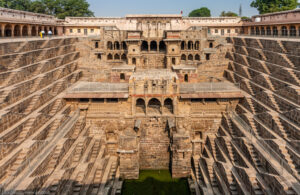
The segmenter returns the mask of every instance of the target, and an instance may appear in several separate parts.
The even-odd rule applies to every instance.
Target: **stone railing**
[[[11,23],[15,22],[22,23],[49,24],[56,24],[56,20],[58,20],[53,16],[43,14],[39,14],[30,12],[16,10],[4,8],[0,8],[0,21],[6,21]]]

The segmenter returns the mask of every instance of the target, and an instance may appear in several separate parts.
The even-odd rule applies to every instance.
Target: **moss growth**
[[[123,186],[122,191],[122,195],[175,195],[173,194],[187,195],[191,193],[189,191],[187,179],[183,178],[179,179],[173,179],[171,176],[170,172],[167,170],[143,170],[141,171],[140,172],[139,179],[137,180],[125,180]]]

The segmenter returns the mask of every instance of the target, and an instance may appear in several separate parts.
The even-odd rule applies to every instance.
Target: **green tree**
[[[229,11],[228,12],[222,11],[220,15],[222,17],[237,17],[238,15],[236,13]]]
[[[31,0],[0,0],[0,7],[8,8],[13,9],[25,11],[28,11],[30,8],[31,4]]]
[[[262,14],[276,12],[280,11],[291,10],[296,8],[298,4],[297,0],[255,0],[251,2],[251,7],[257,8],[260,14]]]
[[[0,7],[2,7],[21,10],[44,14],[53,15],[61,19],[63,19],[68,16],[79,17],[85,17],[94,16],[93,12],[89,10],[89,3],[85,0],[0,0]]]
[[[189,13],[189,17],[210,17],[211,15],[211,14],[210,10],[206,7],[204,7],[194,10]]]

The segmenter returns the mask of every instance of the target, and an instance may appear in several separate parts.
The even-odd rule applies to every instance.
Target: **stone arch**
[[[181,50],[185,50],[185,42],[183,40],[181,43]]]
[[[213,48],[213,43],[211,41],[209,44],[209,48]]]
[[[172,65],[176,65],[176,58],[172,58]]]
[[[127,45],[125,41],[122,41],[122,48],[123,50],[127,50]]]
[[[113,58],[112,54],[108,54],[107,59],[108,60],[112,60]]]
[[[136,100],[136,113],[139,114],[145,114],[146,112],[146,107],[145,100],[141,98],[140,98]]]
[[[196,41],[195,44],[195,50],[199,50],[201,48],[199,47],[200,45],[199,41]]]
[[[189,79],[188,74],[185,74],[184,77],[184,82],[189,82]]]
[[[174,114],[173,113],[173,103],[172,99],[168,98],[166,100],[165,98],[163,109],[164,109],[164,113]]]
[[[200,61],[200,55],[198,54],[195,55],[195,60],[198,61]]]
[[[161,103],[158,99],[154,98],[152,98],[148,103],[147,109],[148,108],[147,112],[150,114],[161,114]]]
[[[148,42],[146,41],[142,41],[141,47],[141,51],[148,51]]]
[[[288,31],[286,26],[282,26],[281,29],[281,35],[283,36],[287,36],[288,35]]]
[[[278,35],[278,30],[276,26],[274,26],[273,29],[273,35],[276,36]]]
[[[260,28],[258,27],[255,28],[256,32],[256,35],[260,35]]]
[[[120,60],[120,55],[116,53],[114,56],[115,61],[116,60]]]
[[[251,27],[251,35],[254,35],[255,34],[255,30],[254,27]]]
[[[115,41],[114,44],[114,49],[116,50],[120,50],[120,43],[117,41]]]
[[[150,44],[150,50],[153,51],[157,51],[157,42],[155,41],[151,41]]]
[[[193,61],[193,55],[191,54],[188,55],[188,60],[191,61]]]
[[[97,40],[95,43],[95,48],[99,48],[99,42]]]
[[[188,41],[188,50],[192,50],[193,48],[193,42],[192,41]]]
[[[187,55],[183,54],[181,56],[181,61],[186,61],[186,56]]]
[[[111,41],[108,41],[107,44],[107,49],[112,50],[113,50],[113,45]]]
[[[265,35],[265,27],[261,27],[261,35]]]
[[[166,46],[164,41],[160,41],[159,44],[159,51],[163,51],[161,52],[166,51]]]
[[[136,65],[136,58],[132,58],[132,64],[135,65]]]
[[[21,32],[20,25],[16,25],[14,29],[14,36],[21,36]]]
[[[290,26],[290,36],[296,36],[297,33],[296,28],[295,26]]]
[[[121,59],[123,61],[127,61],[127,57],[126,54],[122,54]]]
[[[22,36],[28,36],[28,27],[26,24],[24,27],[23,25],[22,32]]]
[[[31,31],[31,36],[37,36],[36,32],[37,32],[36,26],[32,26]]]
[[[266,29],[266,33],[267,35],[271,35],[271,29],[269,25]]]
[[[12,31],[12,26],[10,24],[6,24],[8,25],[5,25],[4,30],[4,36],[7,37],[11,37],[13,32]]]

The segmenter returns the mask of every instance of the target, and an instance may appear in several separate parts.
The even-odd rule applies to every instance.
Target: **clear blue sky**
[[[222,10],[228,11],[232,11],[238,13],[239,7],[242,3],[243,16],[250,16],[258,14],[257,9],[249,7],[252,0],[87,0],[90,4],[90,9],[96,14],[94,15],[99,17],[108,16],[112,16],[121,17],[127,14],[179,14],[182,9],[183,15],[187,16],[189,12],[194,9],[199,8],[204,6],[209,8],[211,10],[212,16],[219,16]]]

